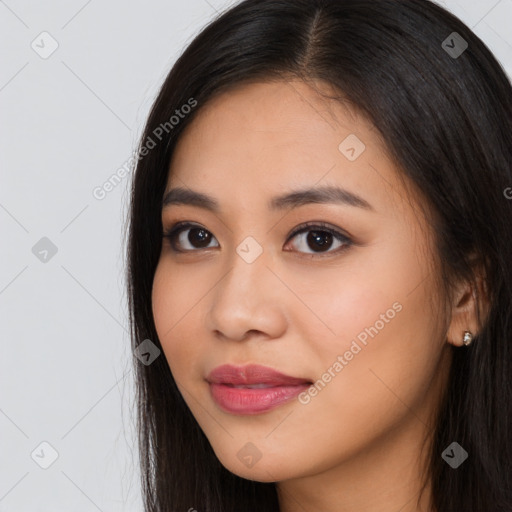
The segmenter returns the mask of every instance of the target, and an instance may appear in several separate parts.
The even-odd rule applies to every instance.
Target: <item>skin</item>
[[[474,294],[467,283],[461,283],[446,304],[436,280],[439,274],[431,230],[420,211],[423,200],[410,184],[399,179],[399,170],[389,157],[380,135],[368,120],[346,105],[322,97],[317,91],[331,92],[324,83],[308,84],[297,80],[246,84],[212,99],[184,131],[172,158],[166,192],[177,185],[213,196],[221,205],[218,213],[187,204],[170,205],[161,212],[164,230],[181,221],[193,221],[212,235],[208,248],[191,245],[184,230],[181,248],[196,252],[176,253],[165,238],[153,285],[153,314],[159,338],[177,386],[224,467],[241,477],[263,482],[277,482],[281,511],[394,512],[431,511],[429,484],[418,506],[422,467],[428,451],[436,407],[446,386],[453,345],[461,346],[464,329],[476,333]],[[239,365],[255,363],[316,382],[351,345],[361,332],[373,325],[397,302],[402,308],[367,343],[306,405],[297,399],[257,416],[225,413],[212,399],[205,378],[212,369],[224,363]],[[267,203],[272,197],[292,190],[329,185],[341,186],[369,201],[373,210],[342,204],[308,204],[280,211],[269,210]],[[288,238],[300,223],[322,220],[354,241],[339,253],[336,238],[323,253],[306,241],[307,232]],[[367,147],[355,161],[348,160],[337,147],[349,134],[355,134]],[[236,247],[249,235],[264,249],[251,264],[238,255]],[[262,457],[249,468],[236,455],[250,441]]]

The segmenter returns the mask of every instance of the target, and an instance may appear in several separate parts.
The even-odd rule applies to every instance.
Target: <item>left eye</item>
[[[308,254],[327,253],[333,253],[346,248],[351,244],[351,240],[341,233],[334,229],[322,224],[305,225],[298,229],[290,236],[290,240],[296,238],[295,246],[299,252],[303,252]],[[311,249],[309,252],[307,249]]]

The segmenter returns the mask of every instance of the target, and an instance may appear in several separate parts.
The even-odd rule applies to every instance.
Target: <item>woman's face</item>
[[[432,426],[431,416],[444,386],[448,357],[445,335],[448,325],[446,312],[433,306],[440,299],[435,284],[434,248],[414,193],[405,189],[374,127],[360,116],[335,102],[327,102],[303,81],[248,84],[218,97],[203,109],[181,137],[172,159],[166,192],[179,188],[187,192],[169,199],[162,212],[163,229],[170,231],[177,222],[193,223],[164,242],[153,285],[153,312],[158,335],[177,386],[222,464],[233,473],[256,481],[282,481],[344,468],[371,471],[368,461],[384,460],[393,445],[396,465],[415,462],[420,443]],[[261,374],[240,371],[235,385],[263,383],[267,388],[237,388],[222,371],[216,386],[206,381],[213,369],[226,364],[236,366],[260,364],[299,380],[265,380]],[[193,192],[210,197],[210,203],[190,201]]]

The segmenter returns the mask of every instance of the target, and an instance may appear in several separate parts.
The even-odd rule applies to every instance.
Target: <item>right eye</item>
[[[212,240],[216,240],[210,232],[202,227],[188,222],[181,222],[173,226],[163,234],[164,238],[168,239],[172,249],[176,252],[194,252],[198,249],[202,249],[214,247],[219,247],[219,244],[211,246],[208,246]]]

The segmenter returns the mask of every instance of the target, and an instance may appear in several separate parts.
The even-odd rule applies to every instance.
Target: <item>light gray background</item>
[[[174,61],[194,35],[218,12],[234,2],[197,0],[135,2],[83,0],[45,2],[0,0],[0,224],[1,228],[0,309],[0,512],[113,511],[142,511],[139,483],[138,460],[133,414],[133,381],[124,284],[124,226],[128,208],[129,175],[100,201],[92,193],[123,165],[134,151],[154,95]],[[465,21],[486,42],[512,77],[512,0],[446,0],[442,3]],[[36,254],[31,249],[45,236],[58,248],[55,255]],[[43,442],[49,443],[59,455],[50,467],[42,469],[38,463],[51,462],[51,450]],[[57,44],[58,49],[46,59],[39,56]]]

